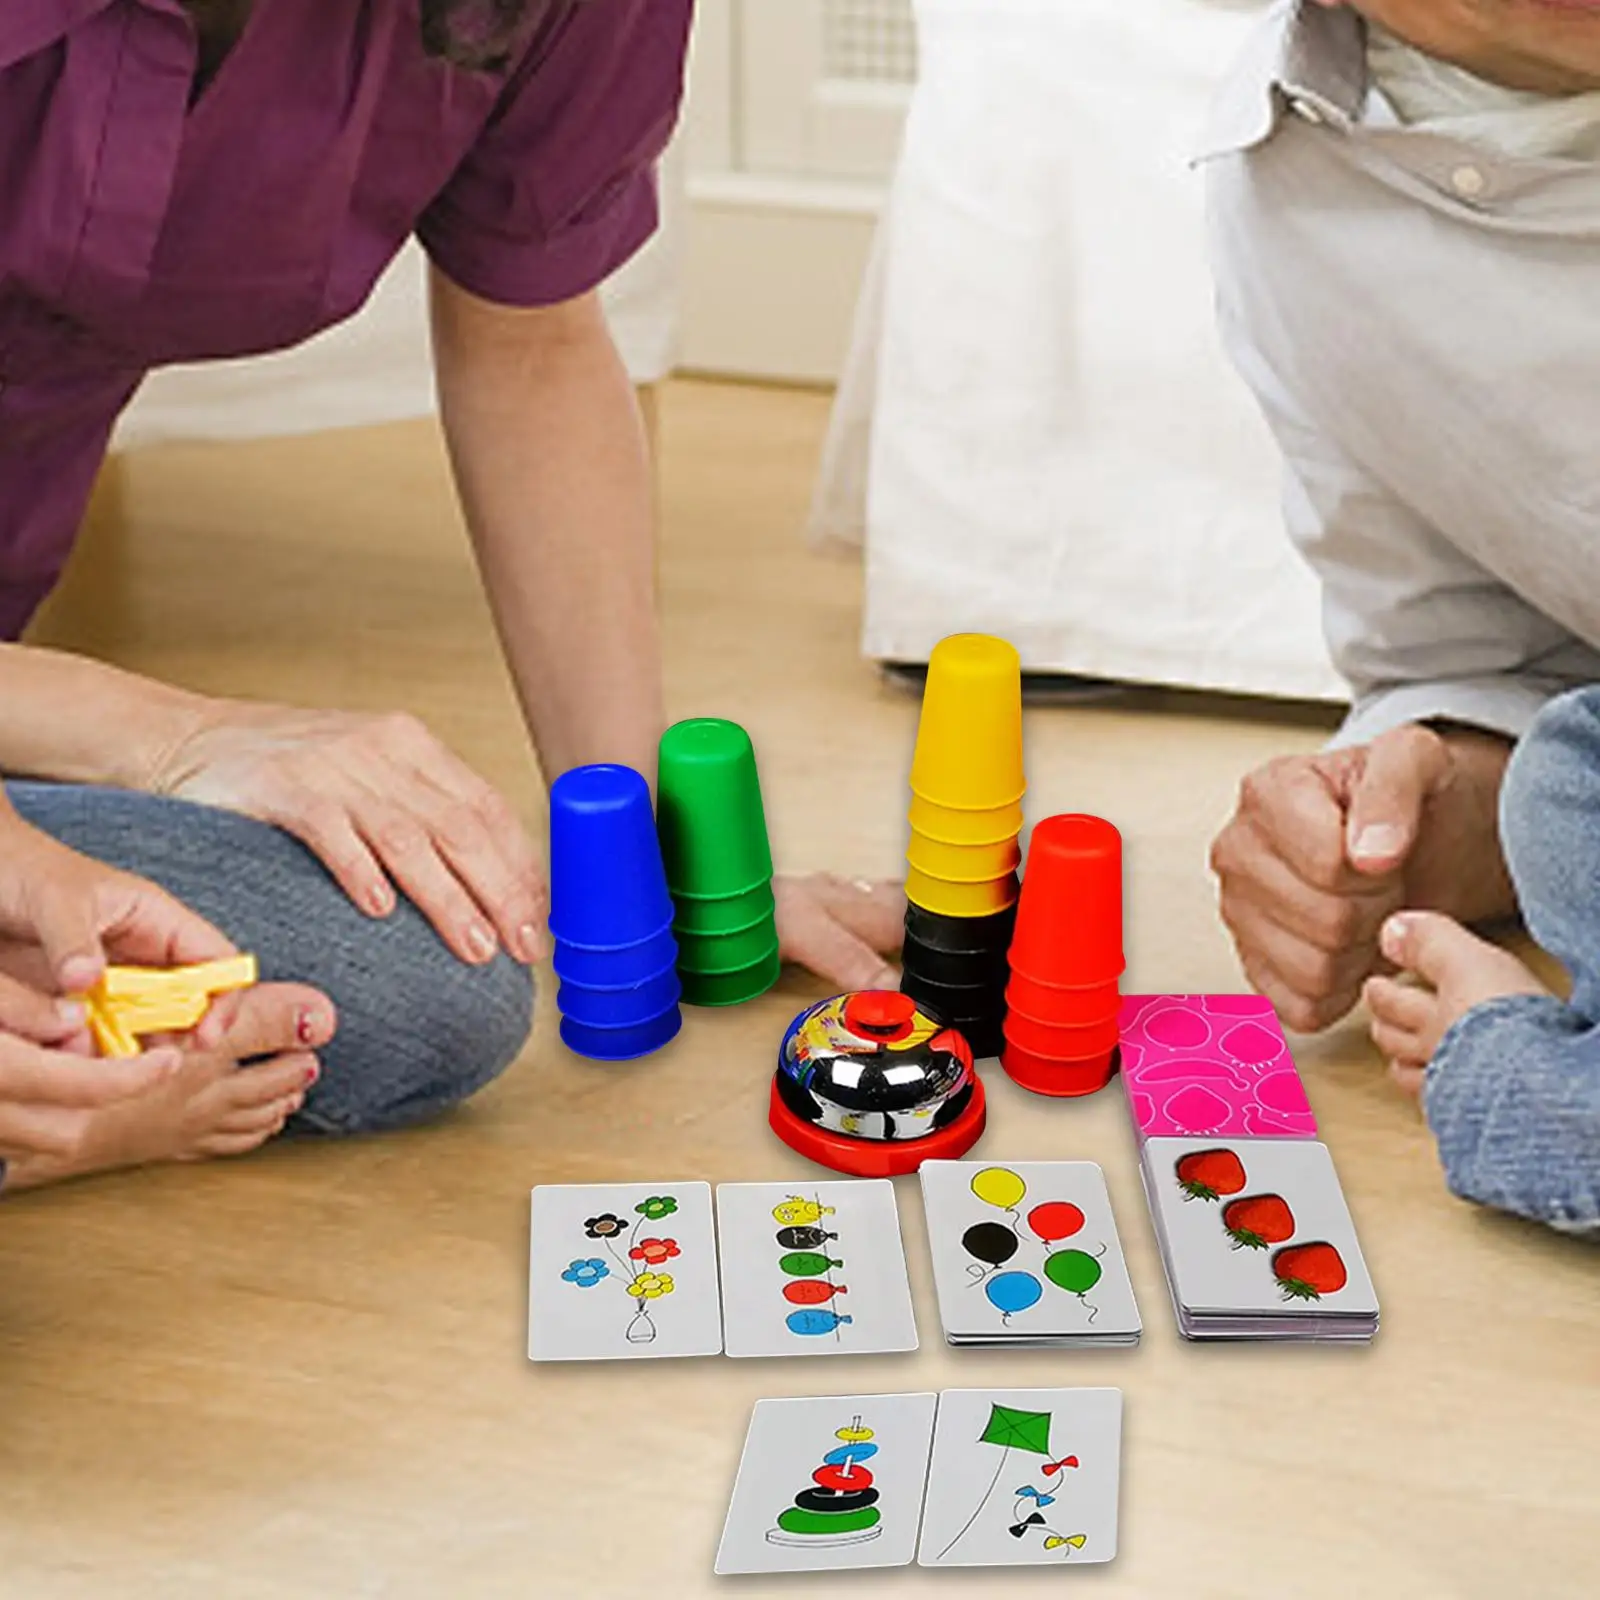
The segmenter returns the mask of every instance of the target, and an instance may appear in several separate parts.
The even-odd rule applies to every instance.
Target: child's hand
[[[779,877],[775,882],[778,927],[784,960],[800,964],[842,991],[899,987],[900,974],[888,957],[899,952],[903,939],[906,904],[904,893],[896,884],[844,880],[827,873],[800,877]]]

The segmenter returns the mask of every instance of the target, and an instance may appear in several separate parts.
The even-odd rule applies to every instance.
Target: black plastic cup
[[[985,1017],[993,1015],[997,1022],[1003,1019],[1006,1010],[1004,980],[986,984],[953,986],[928,979],[906,966],[902,971],[901,991],[937,1015],[946,1019]]]
[[[911,903],[908,907],[905,925],[907,937],[927,948],[953,954],[978,954],[1009,951],[1015,926],[1016,910],[1014,906],[988,916],[972,918],[961,918],[928,911]]]
[[[958,987],[1004,985],[1009,981],[1010,969],[1004,948],[983,952],[950,952],[937,949],[907,934],[902,951],[902,965],[905,970],[914,972],[922,979]]]

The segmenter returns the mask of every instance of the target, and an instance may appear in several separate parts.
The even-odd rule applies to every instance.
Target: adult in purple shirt
[[[431,257],[434,347],[442,416],[461,498],[505,652],[546,774],[605,759],[651,771],[663,715],[648,459],[632,391],[594,294],[656,226],[655,166],[676,119],[693,0],[7,0],[0,9],[0,640],[16,639],[63,569],[115,420],[152,367],[279,350],[351,316],[413,234]],[[13,1188],[127,1162],[237,1152],[294,1124],[338,1133],[414,1120],[473,1091],[514,1057],[528,1030],[528,964],[543,955],[545,891],[535,854],[511,807],[413,721],[217,701],[15,644],[0,646],[0,770],[17,779],[0,814],[0,962],[14,983],[0,998],[0,1154]],[[117,1104],[40,1102],[41,1058],[83,1048],[79,1017],[40,1024],[38,998],[69,992],[106,959],[197,958],[232,941],[259,953],[269,984],[216,1014],[155,1077],[120,1074]],[[850,987],[879,980],[894,937],[893,896],[823,879],[784,884],[780,914],[788,953]]]

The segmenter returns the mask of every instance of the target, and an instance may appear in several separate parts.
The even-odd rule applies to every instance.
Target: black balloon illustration
[[[780,1229],[776,1235],[777,1242],[787,1250],[815,1250],[828,1241],[836,1240],[840,1235],[815,1226],[793,1226]]]
[[[963,1236],[962,1243],[967,1252],[979,1260],[998,1266],[1010,1260],[1019,1248],[1019,1239],[1012,1229],[996,1222],[981,1222],[967,1229]]]

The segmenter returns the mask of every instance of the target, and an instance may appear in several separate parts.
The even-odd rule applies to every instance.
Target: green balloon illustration
[[[801,1277],[821,1276],[833,1267],[843,1266],[843,1261],[829,1259],[826,1255],[815,1252],[795,1252],[783,1256],[778,1263],[781,1271],[790,1276]]]
[[[1071,1249],[1054,1253],[1045,1261],[1044,1272],[1051,1282],[1064,1291],[1081,1296],[1096,1285],[1102,1276],[1102,1269],[1099,1261],[1082,1250]]]

